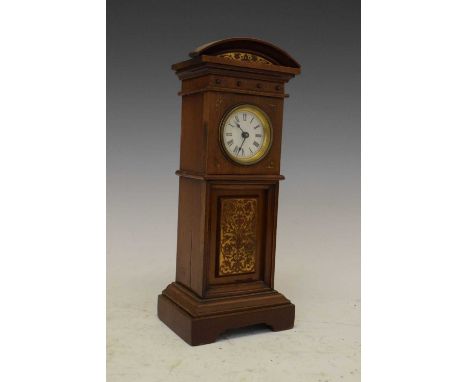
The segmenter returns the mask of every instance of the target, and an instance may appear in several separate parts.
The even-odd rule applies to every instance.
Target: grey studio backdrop
[[[210,381],[203,363],[210,354],[207,349],[216,349],[220,354],[211,372],[227,373],[224,379],[213,376],[213,380],[238,380],[259,370],[273,381],[296,374],[296,381],[338,376],[343,380],[359,380],[360,238],[360,3],[355,1],[180,1],[108,1],[107,40],[107,241],[108,381],[157,380],[188,380],[200,376]],[[292,331],[275,333],[260,329],[227,334],[214,344],[191,349],[156,318],[156,296],[175,276],[178,193],[178,178],[174,173],[179,163],[180,115],[179,81],[170,68],[172,64],[188,58],[188,52],[200,45],[211,41],[234,36],[256,37],[273,43],[290,53],[302,66],[302,74],[288,82],[286,90],[292,96],[285,101],[281,173],[287,177],[280,185],[275,286],[296,304],[296,326]],[[240,364],[230,363],[221,367],[222,360],[233,359],[226,344],[231,344]],[[288,346],[301,347],[302,352],[287,360]],[[263,351],[257,351],[254,346],[260,341],[264,342]],[[262,371],[262,356],[269,367]]]

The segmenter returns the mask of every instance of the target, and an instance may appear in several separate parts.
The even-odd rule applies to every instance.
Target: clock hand
[[[244,143],[246,139],[246,137],[245,137],[242,143],[241,144],[241,145],[238,150],[237,152],[237,156],[238,156],[242,147],[242,146]]]
[[[238,128],[242,131],[243,134],[244,132],[238,123],[235,123]]]

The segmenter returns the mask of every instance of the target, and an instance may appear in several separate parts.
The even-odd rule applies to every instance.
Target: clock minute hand
[[[237,156],[238,156],[243,145],[246,139],[246,136],[243,140],[243,141],[240,146],[238,150],[237,151]]]

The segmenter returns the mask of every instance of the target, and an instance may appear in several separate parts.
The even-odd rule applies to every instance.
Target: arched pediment
[[[300,68],[300,64],[286,52],[280,48],[268,42],[254,38],[243,37],[229,38],[208,43],[199,47],[189,54],[194,58],[199,56],[206,55],[226,58],[239,61],[252,62],[269,65],[277,65],[295,68]]]

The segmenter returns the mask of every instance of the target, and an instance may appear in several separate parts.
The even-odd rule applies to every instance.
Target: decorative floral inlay
[[[238,61],[244,61],[258,63],[269,65],[272,65],[273,63],[266,59],[257,55],[249,53],[241,52],[228,52],[220,54],[219,53],[218,57],[226,58]]]
[[[221,213],[219,253],[219,269],[218,271],[220,276],[250,273],[255,271],[256,237],[257,199],[247,198],[238,199],[234,198],[223,198],[221,205]]]
[[[219,109],[222,105],[224,102],[224,98],[220,95],[218,95],[216,99],[215,105],[216,109]]]

